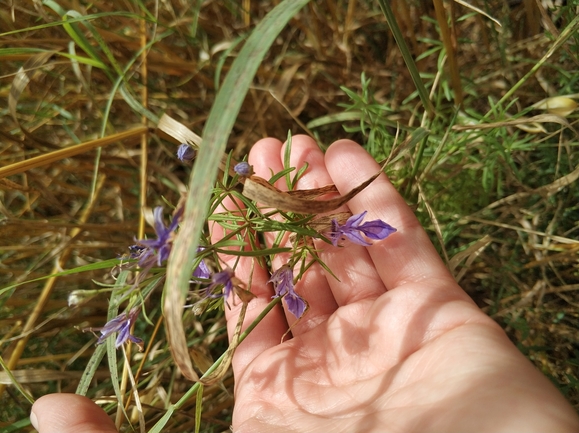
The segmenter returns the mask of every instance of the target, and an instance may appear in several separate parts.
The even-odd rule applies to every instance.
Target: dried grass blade
[[[49,381],[64,380],[72,380],[79,379],[83,374],[83,372],[77,371],[64,371],[36,368],[38,369],[13,370],[9,372],[18,382],[23,384],[38,383],[44,383]],[[12,383],[9,373],[5,371],[0,371],[0,383],[8,385]],[[98,375],[98,379],[105,379],[109,378],[110,374],[104,371],[100,371]]]
[[[474,130],[479,129],[490,129],[511,126],[515,126],[534,123],[557,123],[568,128],[579,137],[579,133],[573,127],[564,117],[552,114],[541,114],[528,118],[521,118],[510,120],[497,122],[476,124],[477,125],[456,125],[452,126],[452,129],[458,131]]]
[[[36,322],[44,310],[51,296],[57,281],[57,277],[50,277],[46,282],[40,295],[36,301],[35,305],[22,330],[23,337],[17,341],[16,345],[12,349],[10,357],[6,366],[10,369],[14,368],[23,353],[30,338],[30,334],[27,334],[34,326]],[[80,224],[85,224],[92,212],[97,201],[96,198],[104,186],[105,180],[105,176],[100,176],[97,188],[97,193],[90,202],[88,202],[79,219]],[[73,250],[67,247],[56,261],[53,270],[54,273],[63,268]],[[70,232],[70,238],[73,239],[81,233],[81,228],[73,228]],[[0,396],[6,387],[0,383]]]
[[[197,151],[202,143],[202,138],[193,132],[184,125],[166,114],[163,114],[157,125],[157,131],[158,135],[164,138],[168,138],[178,144],[184,143],[192,145]]]
[[[489,19],[495,23],[500,27],[502,27],[500,21],[488,14],[486,12],[479,8],[463,0],[454,0],[455,2],[484,16]]]
[[[460,281],[467,271],[469,267],[474,261],[493,240],[490,235],[486,235],[477,241],[466,249],[458,253],[450,259],[448,265],[451,272],[454,276],[457,282],[461,282]],[[459,265],[466,258],[465,266],[458,272],[456,272]]]
[[[447,22],[450,17],[451,26],[455,27],[454,18],[453,14],[451,13],[449,18],[447,18],[445,9],[442,0],[433,0],[435,12],[443,45],[444,46],[448,62],[448,66],[450,71],[451,85],[454,91],[454,101],[456,106],[460,106],[463,101],[463,94],[457,60],[456,51],[451,34],[451,31]]]
[[[157,126],[157,134],[161,137],[170,140],[177,144],[188,144],[198,151],[202,142],[202,138],[196,134],[184,125],[166,114],[163,114]],[[225,171],[227,166],[227,156],[224,152],[218,167],[223,171]],[[232,158],[232,164],[230,164],[229,175],[233,176],[236,174],[231,166],[235,164],[235,162]]]
[[[204,376],[200,381],[202,385],[210,386],[220,381],[225,375],[231,364],[233,356],[237,347],[239,344],[239,339],[243,322],[244,321],[247,309],[248,301],[244,301],[239,315],[237,324],[231,339],[231,342],[225,354],[217,368],[209,374]]]
[[[24,172],[33,168],[50,164],[57,161],[83,153],[98,147],[103,147],[116,142],[131,138],[139,138],[141,134],[147,132],[148,128],[144,126],[140,126],[127,131],[120,132],[106,137],[90,141],[62,149],[12,164],[0,168],[0,178],[1,178]]]

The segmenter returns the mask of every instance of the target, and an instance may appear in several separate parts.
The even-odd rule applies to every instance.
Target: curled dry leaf
[[[299,191],[308,198],[296,196],[297,191],[292,194],[285,192],[279,190],[260,177],[254,176],[247,178],[244,184],[243,195],[267,207],[275,208],[284,211],[305,214],[317,214],[330,212],[338,208],[347,202],[364,189],[379,176],[382,170],[364,182],[344,195],[336,198],[323,200],[314,200],[309,197],[319,195],[316,190],[311,190]]]
[[[327,185],[323,187],[313,189],[305,190],[301,190],[287,191],[287,195],[294,196],[305,199],[314,199],[321,196],[325,194],[336,193],[338,192],[336,187],[332,184],[333,185]]]
[[[339,212],[326,215],[319,215],[314,217],[308,224],[312,228],[321,233],[325,232],[331,229],[332,225],[332,220],[336,220],[340,224],[345,224],[348,219],[352,216],[352,212],[346,211],[348,212]]]
[[[565,96],[557,96],[553,97],[547,98],[533,104],[532,108],[540,110],[544,110],[551,114],[554,114],[559,116],[566,117],[572,113],[576,109],[578,105],[576,101],[569,97]]]

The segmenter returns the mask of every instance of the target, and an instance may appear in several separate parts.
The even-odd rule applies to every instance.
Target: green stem
[[[377,0],[384,14],[403,57],[410,74],[419,94],[420,98],[430,117],[433,117],[434,113],[434,107],[429,97],[428,91],[425,88],[416,65],[399,27],[393,12],[388,2],[384,0]]]
[[[1,355],[0,357],[0,365],[3,369],[10,379],[12,383],[16,388],[26,399],[30,404],[34,404],[34,398],[29,394],[26,391],[16,379],[9,368],[8,367],[5,363]],[[281,298],[277,298],[275,299],[280,299],[281,301]]]
[[[406,198],[410,193],[412,185],[412,182],[417,174],[419,169],[422,158],[423,158],[424,152],[428,138],[428,135],[421,140],[417,151],[417,155],[413,166],[412,171],[409,177],[410,181],[407,186],[406,191]]]
[[[197,393],[201,385],[201,381],[194,384],[176,403],[170,406],[165,414],[153,427],[148,433],[160,433],[175,411],[180,409],[193,395]],[[263,319],[277,304],[281,303],[282,297],[278,297],[273,299],[254,321],[251,324],[239,337],[239,342],[240,344]],[[224,352],[203,375],[201,379],[208,377],[221,363],[225,357],[227,352]]]

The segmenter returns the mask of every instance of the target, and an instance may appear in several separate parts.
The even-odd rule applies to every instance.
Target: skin
[[[368,210],[366,220],[381,219],[397,228],[398,232],[368,248],[346,242],[339,248],[320,243],[321,257],[337,276],[339,281],[314,265],[295,288],[309,302],[309,310],[299,322],[283,309],[273,310],[238,348],[232,363],[236,380],[233,426],[234,433],[270,432],[514,432],[579,432],[579,417],[559,392],[516,348],[497,324],[483,313],[457,284],[444,265],[415,216],[385,176],[381,176],[347,204],[353,214]],[[357,144],[347,140],[335,142],[324,156],[312,139],[296,135],[292,142],[291,166],[301,167],[307,160],[309,167],[297,188],[308,189],[333,183],[344,194],[380,170],[378,164]],[[41,433],[112,433],[116,431],[108,416],[87,398],[61,394],[44,396],[35,403],[32,416]],[[244,325],[250,324],[271,299],[273,288],[267,284],[269,273],[245,257],[236,267],[236,276],[247,282],[252,271],[252,292],[258,296],[249,305]],[[248,159],[257,174],[265,178],[282,169],[284,145],[276,139],[264,139],[255,144]],[[241,302],[228,302],[232,309],[226,310],[230,336],[237,321]],[[280,257],[273,262],[274,270],[283,265],[288,257]],[[280,343],[290,324],[292,337]],[[224,234],[214,227],[214,240]],[[224,262],[233,264],[232,256],[223,256]],[[223,204],[233,210],[236,206],[230,202]]]

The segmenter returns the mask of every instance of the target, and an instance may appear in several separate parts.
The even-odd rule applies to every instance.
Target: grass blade
[[[267,15],[257,26],[235,60],[217,96],[204,129],[202,145],[190,180],[184,218],[168,264],[165,292],[164,313],[167,319],[167,331],[173,358],[187,377],[195,377],[188,351],[182,320],[182,312],[193,262],[207,211],[208,201],[216,178],[219,165],[230,133],[249,87],[260,64],[272,43],[288,22],[310,0],[284,0]]]
[[[393,12],[389,4],[386,0],[378,0],[380,6],[384,14],[404,59],[406,65],[416,87],[423,104],[430,116],[434,116],[434,108],[430,100],[428,92],[424,86],[417,67],[413,59],[409,49],[400,30]]]

